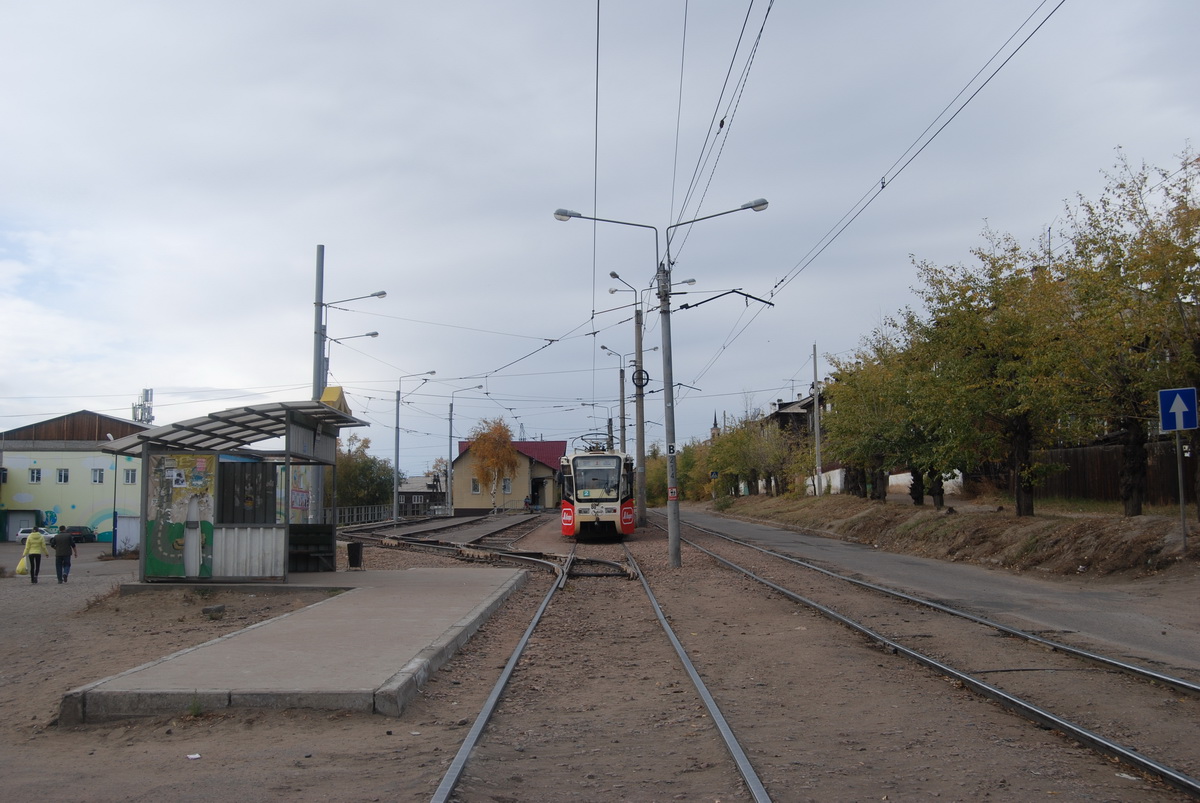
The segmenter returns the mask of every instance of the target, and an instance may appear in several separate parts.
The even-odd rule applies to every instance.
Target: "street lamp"
[[[376,338],[380,335],[377,331],[372,331],[366,333],[338,338],[330,338],[326,337],[326,344],[341,343],[347,340],[365,337]],[[324,373],[323,377],[322,390],[328,386],[328,374],[329,356],[327,351],[323,359]]]
[[[447,497],[447,508],[449,516],[453,518],[453,462],[454,458],[453,451],[453,425],[454,393],[475,389],[482,389],[483,385],[481,384],[470,388],[462,388],[454,390],[450,393],[449,416],[449,447],[447,469],[447,486],[446,491]]]
[[[643,527],[647,524],[646,506],[645,433],[645,422],[644,407],[645,387],[649,380],[649,374],[644,370],[643,357],[643,294],[650,289],[639,291],[627,282],[615,271],[610,271],[610,277],[624,284],[628,290],[635,294],[634,339],[636,366],[633,378],[635,389],[635,414],[637,450],[637,463],[635,479],[636,491],[636,526]],[[609,288],[610,295],[623,291],[618,288]],[[649,350],[658,350],[658,346]],[[624,392],[622,380],[622,397]]]
[[[554,214],[556,219],[565,221],[574,217],[591,220],[654,229],[656,238],[656,274],[662,333],[664,400],[664,418],[667,459],[667,503],[669,559],[672,567],[681,567],[680,546],[680,527],[675,432],[674,401],[674,388],[670,324],[671,262],[669,251],[671,230],[706,220],[744,210],[763,211],[768,207],[767,199],[759,198],[744,204],[737,208],[669,225],[665,230],[666,238],[666,252],[664,261],[658,262],[658,229],[647,225],[585,216],[573,211],[559,208]]]
[[[664,404],[665,411],[664,420],[667,455],[667,488],[669,561],[672,567],[681,567],[680,540],[680,519],[677,478],[677,460],[675,438],[674,384],[673,375],[670,320],[671,271],[670,244],[671,230],[698,222],[744,210],[763,211],[768,207],[767,199],[759,198],[744,204],[737,208],[670,225],[665,230],[666,242],[665,259],[658,267],[658,287],[662,333],[663,362]]]
[[[396,404],[394,434],[394,460],[393,483],[393,523],[397,523],[399,519],[398,496],[400,477],[399,473],[400,413],[400,408],[402,400],[401,391],[402,380],[407,378],[436,375],[436,370],[421,373],[402,376],[398,378],[398,387],[396,393]],[[429,380],[424,378],[422,385]]]
[[[313,401],[319,401],[326,386],[327,376],[327,361],[325,357],[326,347],[327,315],[328,308],[335,305],[368,298],[383,298],[387,295],[386,291],[381,290],[365,295],[348,298],[332,302],[323,302],[324,252],[324,245],[317,245],[316,282],[314,309],[313,387]]]
[[[637,428],[636,434],[638,446],[635,478],[636,490],[636,527],[644,527],[647,522],[646,508],[647,510],[646,465],[644,418],[644,387],[649,376],[644,371],[642,352],[643,319],[641,294],[613,271],[609,277],[619,280],[635,293],[635,351],[637,355],[638,372],[635,373],[634,382],[636,390],[635,401],[635,409]],[[560,208],[553,213],[556,220],[569,221],[571,217],[653,230],[655,235],[655,261],[656,271],[659,261],[659,233],[657,228],[650,225],[584,216],[577,212]]]

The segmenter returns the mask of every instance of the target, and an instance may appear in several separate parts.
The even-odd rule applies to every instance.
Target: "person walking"
[[[72,557],[77,557],[77,549],[73,537],[61,528],[54,543],[55,555],[55,571],[59,583],[66,583],[71,569]]]
[[[41,530],[35,528],[28,536],[23,554],[27,561],[31,583],[38,584],[38,576],[40,571],[41,557],[49,554],[44,535]]]

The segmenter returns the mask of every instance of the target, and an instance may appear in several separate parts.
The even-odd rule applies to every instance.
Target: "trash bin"
[[[351,542],[347,544],[348,566],[351,569],[362,569],[362,564],[363,544],[358,542]]]

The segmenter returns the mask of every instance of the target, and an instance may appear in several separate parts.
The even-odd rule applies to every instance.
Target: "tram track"
[[[450,754],[463,753],[455,782],[433,799],[459,801],[550,799],[606,800],[687,798],[760,799],[722,739],[727,728],[765,793],[777,800],[943,797],[1022,800],[1051,794],[1063,799],[1175,800],[1195,795],[1178,782],[1167,785],[1164,774],[1098,756],[1063,738],[1052,719],[1034,728],[980,697],[968,684],[910,660],[905,651],[846,636],[845,625],[792,601],[781,591],[764,587],[697,551],[682,570],[669,568],[661,535],[647,527],[626,540],[639,566],[624,558],[621,544],[590,544],[569,554],[556,549],[570,543],[555,535],[497,551],[470,544],[450,544],[458,559],[513,561],[542,570],[522,605],[527,615],[506,625],[505,652],[469,662],[462,680],[481,681],[512,663],[489,716],[474,721],[436,703],[459,698],[453,666],[431,688],[421,730],[445,727],[426,781],[430,792],[451,774]],[[860,617],[898,643],[903,631],[922,648],[933,644],[930,613],[902,600],[894,611],[865,596]],[[1071,686],[1082,675],[1115,672],[1090,666],[1039,668],[976,651],[966,662],[988,679],[1050,675]],[[638,584],[612,577],[644,578],[721,713],[716,717],[705,708]],[[522,637],[522,656],[508,653],[551,584],[558,587],[539,624]],[[1163,686],[1155,704],[1189,713],[1194,702]],[[1046,645],[1024,642],[1018,657],[1043,654],[1066,660]],[[390,535],[380,542],[418,551],[429,548],[428,538],[402,543]],[[830,591],[838,608],[868,589]],[[996,632],[980,639],[985,647],[1018,640]],[[482,709],[486,684],[471,694],[471,714]],[[941,647],[929,651],[949,665],[960,657]],[[478,741],[468,748],[462,730],[478,726]],[[1136,722],[1125,742],[1144,748]],[[758,553],[754,560],[777,567],[779,558]],[[720,548],[723,557],[745,548],[731,543]],[[689,543],[711,537],[685,530]],[[794,584],[815,598],[810,580]],[[1109,716],[1102,705],[1094,706],[1097,718]]]
[[[685,544],[732,570],[859,633],[889,653],[904,656],[1040,726],[1050,729],[1192,796],[1200,796],[1196,774],[1200,761],[1194,740],[1199,687],[1193,682],[992,622],[977,615],[887,589],[739,541],[724,534],[685,524]]]
[[[573,683],[599,683],[612,686],[611,694],[625,709],[639,697],[629,691],[634,678],[603,672],[555,672],[563,667],[550,654],[548,664],[531,670],[529,666],[548,656],[526,658],[526,651],[548,614],[569,630],[578,622],[569,606],[552,608],[552,602],[573,578],[582,583],[612,583],[612,578],[639,580],[644,596],[640,601],[652,611],[706,714],[696,725],[695,704],[682,697],[671,706],[678,712],[674,722],[653,722],[662,713],[660,702],[649,707],[648,728],[687,723],[706,732],[714,728],[740,779],[741,789],[731,780],[729,766],[718,772],[717,767],[729,763],[712,756],[715,744],[711,742],[704,751],[713,759],[699,762],[699,767],[680,766],[679,772],[701,771],[723,775],[733,794],[746,793],[755,801],[770,801],[767,792],[657,602],[649,584],[626,546],[620,559],[592,554],[579,556],[579,544],[562,560],[562,568],[508,661],[431,799],[436,802],[452,800],[475,753],[488,750],[484,734],[490,723],[501,736],[495,739],[492,753],[477,760],[484,765],[499,766],[506,764],[495,752],[504,750],[504,733],[522,733],[521,726],[507,720],[531,717],[530,708],[557,708],[564,718],[552,725],[543,720],[536,730],[541,733],[549,727],[556,733],[578,727],[578,711],[572,710],[570,689],[566,691],[565,703],[552,703],[558,696],[544,686],[551,678],[543,673],[546,668]],[[648,645],[646,635],[650,617],[641,616],[637,635],[589,632],[587,636],[597,640],[596,654],[620,666],[636,666],[647,659],[646,652],[657,652],[656,663],[668,661],[662,644]],[[611,748],[605,758],[598,757],[599,749],[590,751],[593,765],[585,778],[598,780],[605,775],[617,777],[625,770],[631,757],[622,748]],[[543,705],[513,704],[518,712],[504,711],[505,691],[516,674]],[[594,744],[620,744],[626,733],[626,724],[608,732],[592,718],[586,727]],[[651,697],[662,697],[660,675],[650,675],[636,679]],[[614,596],[619,598],[612,610],[635,610],[629,598],[636,595],[626,583]],[[502,787],[505,779],[489,780],[480,770],[469,782],[477,787]],[[675,681],[669,684],[671,697],[685,692]],[[584,570],[580,566],[603,567],[602,571]],[[612,761],[613,771],[605,773],[602,767]],[[544,639],[544,645],[553,645],[554,636]],[[552,750],[557,747],[545,742],[542,748]],[[573,636],[581,636],[580,629],[574,628]],[[601,554],[612,554],[611,546]],[[629,654],[622,656],[622,645]]]

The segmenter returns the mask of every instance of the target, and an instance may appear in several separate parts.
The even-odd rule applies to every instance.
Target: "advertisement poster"
[[[173,455],[152,455],[150,461],[150,489],[146,525],[145,577],[207,578],[212,576],[213,522],[216,455],[177,454]]]
[[[282,518],[286,510],[287,523],[296,524],[308,523],[310,519],[310,509],[312,502],[312,483],[315,472],[313,466],[291,466],[290,483],[280,482],[278,486],[279,502],[276,506],[278,523],[283,523]],[[289,496],[285,501],[284,495]]]

